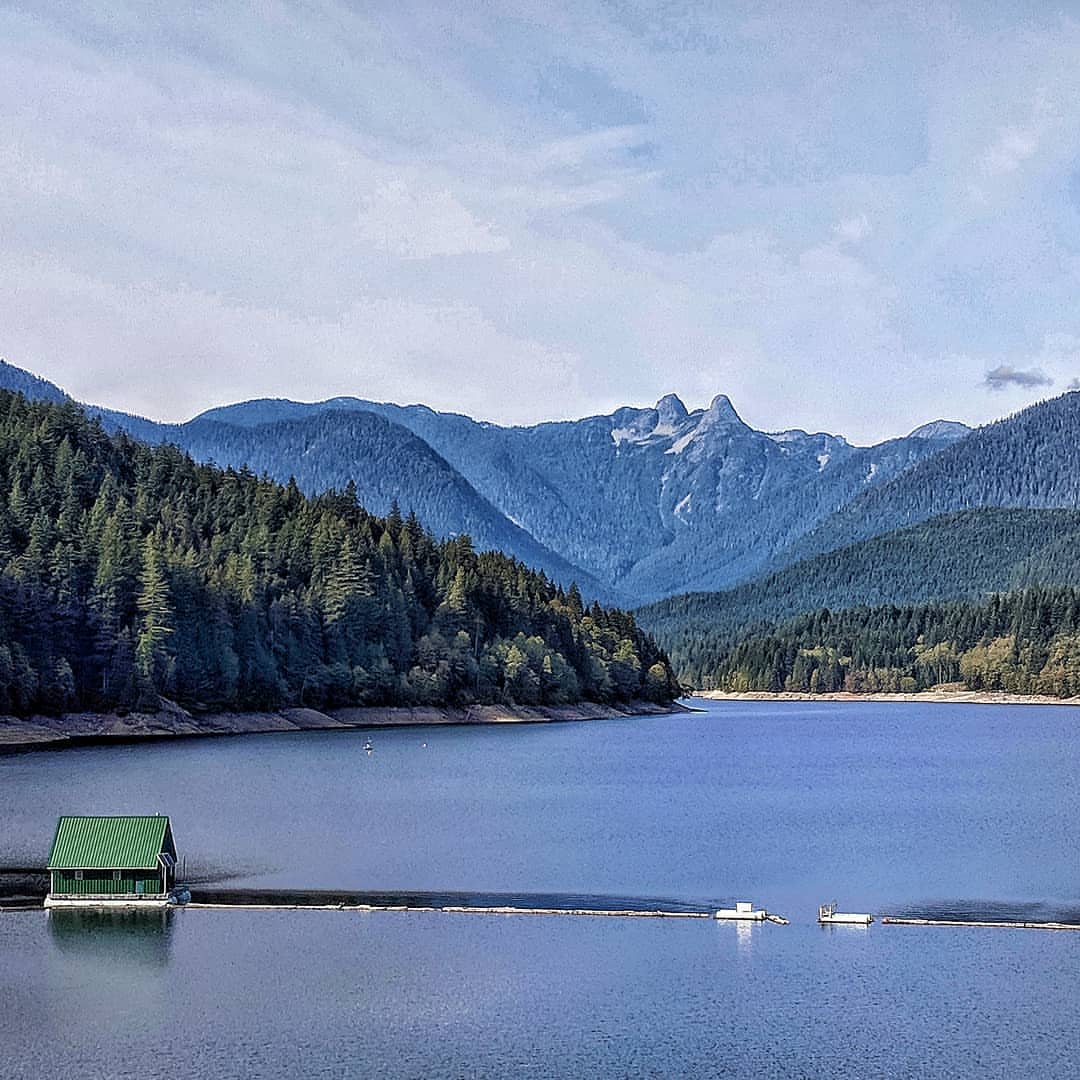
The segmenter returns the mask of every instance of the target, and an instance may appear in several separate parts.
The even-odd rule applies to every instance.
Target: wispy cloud
[[[369,247],[406,259],[424,259],[439,256],[504,252],[510,242],[489,224],[478,220],[449,190],[432,189],[421,181],[410,183],[404,179],[395,179],[378,185],[372,195],[362,198],[357,224],[357,234]]]
[[[839,221],[833,228],[834,235],[841,241],[852,243],[857,243],[869,236],[872,231],[871,225],[865,213],[845,218]]]
[[[1020,369],[1007,365],[1000,365],[986,373],[983,384],[993,390],[1001,390],[1011,387],[1018,387],[1027,389],[1052,386],[1054,382],[1045,372],[1038,368]]]
[[[85,396],[169,418],[244,394],[406,396],[504,421],[584,414],[676,390],[702,401],[723,390],[758,427],[831,427],[862,441],[896,433],[943,414],[974,423],[990,418],[1002,399],[968,392],[975,383],[1010,392],[1010,405],[1080,371],[1080,263],[1063,255],[1061,231],[1080,214],[1072,177],[1080,152],[1080,25],[1046,10],[981,22],[978,8],[781,2],[765,18],[750,0],[721,6],[495,0],[489,5],[351,5],[339,0],[205,13],[185,0],[152,8],[120,0],[104,5],[0,5],[0,351]],[[948,385],[939,378],[941,355],[961,358]],[[882,394],[836,393],[870,378]]]

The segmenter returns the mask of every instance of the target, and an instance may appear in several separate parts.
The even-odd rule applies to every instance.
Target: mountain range
[[[501,549],[563,583],[576,580],[584,592],[608,601],[638,604],[683,592],[723,589],[798,560],[835,531],[842,544],[855,527],[843,514],[850,506],[887,506],[888,497],[867,501],[974,438],[963,424],[940,420],[871,447],[854,446],[838,435],[792,430],[762,433],[743,423],[727,396],[717,395],[706,409],[688,410],[678,397],[669,394],[651,408],[622,407],[609,415],[507,428],[419,405],[404,406],[343,397],[313,404],[265,398],[212,409],[183,424],[165,424],[92,405],[85,406],[107,428],[143,441],[175,443],[198,460],[253,470],[285,483],[291,477],[309,494],[353,482],[360,500],[373,513],[385,514],[396,501],[403,512],[413,511],[438,536],[469,533],[479,549]],[[59,387],[0,361],[0,387],[52,402],[67,398]]]

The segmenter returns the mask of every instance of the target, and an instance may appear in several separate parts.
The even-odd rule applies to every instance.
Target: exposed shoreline
[[[72,746],[194,737],[309,731],[326,731],[408,726],[570,722],[647,715],[664,715],[692,711],[675,702],[669,704],[635,701],[613,706],[590,702],[559,706],[533,706],[477,705],[462,707],[354,707],[320,711],[304,707],[263,712],[193,714],[173,704],[152,713],[73,713],[55,717],[37,715],[27,718],[0,716],[0,750],[54,749]]]
[[[816,693],[785,691],[750,691],[738,692],[716,691],[694,691],[691,697],[712,700],[739,701],[818,701],[841,702],[893,702],[1010,705],[1080,705],[1080,697],[1063,698],[1046,695],[1027,695],[996,691],[979,691],[943,689],[915,692],[870,692],[864,693],[838,692]]]

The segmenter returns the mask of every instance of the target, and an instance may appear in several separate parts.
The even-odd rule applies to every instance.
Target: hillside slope
[[[724,592],[700,593],[670,598],[636,611],[639,621],[668,653],[679,676],[695,686],[710,677],[733,642],[777,621],[821,609],[840,610],[859,606],[900,605],[963,598],[981,600],[988,595],[1030,586],[1080,585],[1080,510],[974,509],[947,515],[807,559],[751,583]]]
[[[1072,391],[977,430],[886,482],[859,495],[773,559],[773,566],[785,566],[817,553],[831,550],[945,513],[979,507],[1080,508],[1080,392]]]
[[[764,434],[745,425],[726,396],[718,395],[708,408],[689,412],[675,395],[668,395],[650,409],[623,408],[604,416],[507,428],[417,406],[402,406],[345,398],[314,404],[262,399],[212,410],[202,418],[253,428],[272,419],[310,419],[328,408],[372,411],[416,433],[465,477],[495,507],[549,549],[630,597],[648,599],[694,588],[713,587],[753,576],[774,556],[848,501],[948,446],[968,430],[961,425],[936,421],[908,437],[857,448],[838,436],[796,430]]]
[[[391,704],[457,705],[478,701],[541,704],[671,697],[676,688],[664,657],[625,612],[584,606],[576,589],[565,591],[503,554],[477,554],[466,538],[439,542],[413,518],[377,517],[358,506],[353,490],[306,498],[297,487],[196,463],[173,446],[150,447],[122,435],[109,436],[74,404],[31,402],[21,395],[0,391],[0,714],[156,707],[161,696],[195,710]]]

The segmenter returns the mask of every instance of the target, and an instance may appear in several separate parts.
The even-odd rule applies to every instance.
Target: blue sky
[[[12,4],[0,5],[0,356],[60,383],[75,396],[165,419],[181,419],[221,402],[266,394],[311,399],[343,394],[432,405],[506,423],[585,415],[678,393],[693,408],[723,391],[754,427],[834,430],[862,443],[902,433],[939,415],[979,423],[1066,389],[1080,374],[1080,5],[1005,3],[643,3],[331,4]]]

